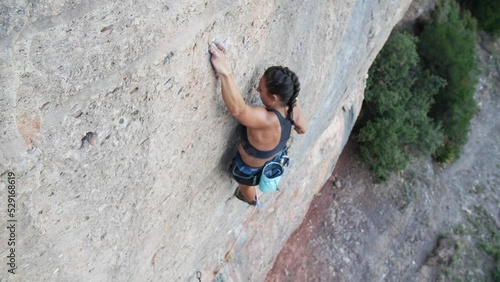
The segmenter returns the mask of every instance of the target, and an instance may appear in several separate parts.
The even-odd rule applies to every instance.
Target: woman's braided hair
[[[286,67],[278,66],[272,66],[267,69],[264,73],[264,77],[266,78],[266,85],[269,93],[276,94],[280,97],[280,103],[284,106],[288,106],[287,117],[294,125],[293,116],[293,107],[295,106],[300,89],[300,84],[297,75],[292,71]]]

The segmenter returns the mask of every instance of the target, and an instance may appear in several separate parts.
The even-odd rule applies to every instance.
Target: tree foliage
[[[358,139],[360,143],[360,151],[361,157],[375,173],[382,180],[388,177],[391,172],[405,168],[414,156],[433,153],[440,143],[442,136],[439,129],[427,115],[433,101],[433,97],[445,83],[442,79],[421,68],[416,48],[417,38],[409,34],[396,32],[392,34],[370,68],[363,110]]]
[[[433,16],[434,21],[425,27],[419,38],[418,52],[425,66],[435,75],[442,77],[447,81],[447,85],[439,91],[431,110],[431,115],[435,121],[442,124],[445,137],[443,144],[434,155],[439,162],[454,162],[460,155],[462,145],[466,142],[471,120],[476,110],[476,103],[473,96],[477,79],[477,62],[475,50],[476,42],[476,23],[468,11],[461,12],[457,3],[453,1],[439,1]]]
[[[497,36],[500,35],[500,1],[496,0],[469,0],[465,1],[466,5],[471,11],[473,15],[478,21],[479,27],[492,34]]]
[[[476,43],[476,21],[468,11],[461,11],[459,5],[454,0],[438,0],[436,7],[432,14],[432,20],[426,24],[418,39],[414,36],[406,33],[393,33],[375,60],[369,71],[364,105],[356,126],[359,131],[358,137],[361,157],[381,180],[385,179],[393,171],[405,169],[412,158],[421,155],[433,155],[438,162],[452,162],[460,156],[461,148],[466,141],[471,120],[476,110],[476,103],[473,97],[478,76],[477,62],[475,49]]]

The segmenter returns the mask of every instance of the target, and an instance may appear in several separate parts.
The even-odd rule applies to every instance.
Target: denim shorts
[[[240,184],[250,186],[254,186],[258,185],[261,177],[262,172],[264,167],[267,163],[280,160],[281,156],[285,153],[285,149],[280,152],[271,160],[270,160],[260,167],[253,167],[248,165],[244,163],[239,152],[238,151],[232,162],[230,167],[230,171],[234,179]]]

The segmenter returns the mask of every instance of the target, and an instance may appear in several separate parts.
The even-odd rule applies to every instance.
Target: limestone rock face
[[[368,68],[412,0],[287,1],[283,0],[187,1],[70,1],[66,0],[8,1],[0,3],[0,84],[2,88],[0,99],[0,183],[6,188],[9,171],[15,173],[16,183],[15,239],[16,275],[6,271],[7,242],[0,249],[2,260],[0,277],[11,281],[197,281],[197,270],[203,281],[262,281],[288,236],[300,223],[313,196],[329,176],[360,110]],[[239,237],[230,260],[223,264],[223,258],[240,233],[252,209],[233,197],[236,185],[226,170],[237,148],[237,123],[227,112],[220,96],[220,85],[210,65],[207,44],[214,39],[228,45],[229,65],[246,101],[252,104],[258,97],[255,87],[264,70],[270,65],[284,65],[297,72],[302,86],[299,100],[309,125],[307,134],[293,137],[291,151],[292,163],[283,177],[280,192],[262,195],[263,207],[255,211]],[[7,189],[2,189],[1,230],[7,229]]]

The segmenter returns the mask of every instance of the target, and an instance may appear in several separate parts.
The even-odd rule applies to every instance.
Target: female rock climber
[[[239,186],[234,193],[237,198],[251,205],[255,205],[257,201],[256,187],[265,164],[270,161],[279,161],[281,155],[286,147],[286,143],[290,136],[292,127],[298,133],[303,135],[306,131],[306,123],[297,100],[300,89],[300,83],[295,73],[285,67],[275,66],[268,68],[260,80],[257,90],[265,108],[260,106],[254,107],[246,104],[227,66],[224,46],[217,43],[213,43],[208,47],[211,54],[211,62],[221,81],[221,91],[223,100],[229,112],[243,125],[242,130],[241,142],[238,147],[238,151],[233,161],[232,168],[232,173]]]

